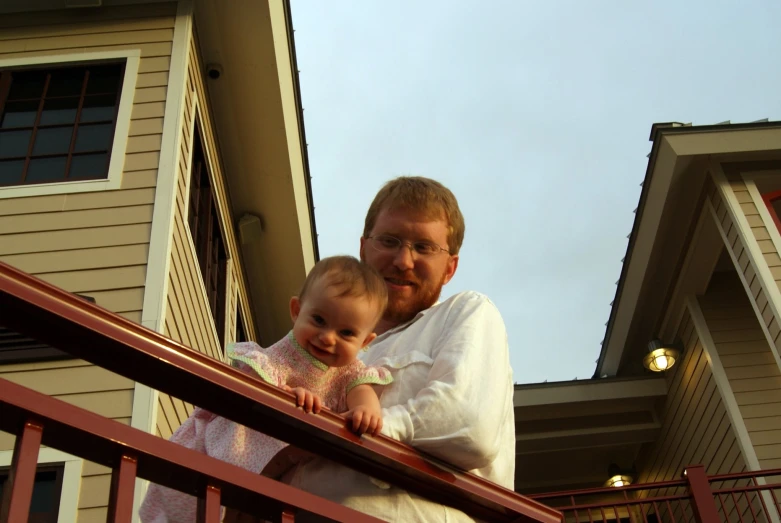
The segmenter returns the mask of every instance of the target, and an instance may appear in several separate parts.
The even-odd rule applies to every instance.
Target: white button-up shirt
[[[462,292],[420,313],[411,321],[378,336],[361,359],[368,365],[383,365],[391,370],[395,381],[383,390],[380,399],[384,415],[382,433],[509,489],[514,485],[515,447],[512,370],[510,366],[506,330],[498,310],[488,298],[476,292]],[[363,474],[321,458],[317,458],[298,466],[290,478],[290,485],[391,522],[467,522],[473,520],[460,511],[434,503],[396,487],[390,487]]]

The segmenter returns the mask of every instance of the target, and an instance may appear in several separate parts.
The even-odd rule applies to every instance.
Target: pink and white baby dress
[[[228,347],[228,358],[232,365],[249,374],[256,375],[265,381],[276,386],[302,387],[321,397],[322,405],[338,413],[346,412],[347,408],[346,396],[351,389],[360,384],[386,385],[392,382],[391,372],[382,367],[369,367],[357,359],[349,365],[342,367],[329,367],[312,356],[297,342],[292,331],[284,338],[265,350],[253,341],[233,344]],[[176,430],[169,440],[259,474],[274,456],[288,444],[196,407],[192,415]],[[197,501],[195,497],[151,483],[139,512],[142,523],[193,523],[196,519]]]

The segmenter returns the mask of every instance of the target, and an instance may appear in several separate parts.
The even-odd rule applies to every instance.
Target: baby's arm
[[[352,429],[359,433],[368,433],[374,435],[379,434],[382,427],[382,420],[381,409],[378,396],[372,386],[368,384],[360,384],[351,389],[346,397],[347,405],[349,410],[344,414],[348,419],[352,419]]]

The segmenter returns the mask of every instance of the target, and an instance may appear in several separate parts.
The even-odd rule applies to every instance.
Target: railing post
[[[689,487],[695,519],[699,523],[718,523],[719,519],[718,512],[706,473],[703,465],[696,465],[685,468],[685,476]]]
[[[196,523],[219,523],[221,516],[221,489],[212,485],[207,485],[203,498],[198,498],[197,518]]]
[[[27,521],[33,492],[37,467],[37,462],[42,436],[43,426],[36,422],[29,420],[24,423],[21,433],[17,434],[9,477],[4,489],[4,493],[0,503],[0,521],[5,522]]]
[[[122,455],[119,463],[115,467],[112,474],[108,513],[107,518],[107,523],[130,523],[132,518],[135,482],[136,478],[137,463],[137,459],[134,457]]]

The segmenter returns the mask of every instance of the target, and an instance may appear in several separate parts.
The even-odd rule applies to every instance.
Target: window
[[[242,312],[237,299],[236,314],[236,325],[235,342],[243,342],[248,341],[247,339]]]
[[[124,74],[124,63],[98,63],[87,65],[51,67],[46,69],[13,69],[0,71],[0,187],[107,178]]]
[[[26,363],[40,361],[48,361],[66,359],[73,359],[72,355],[43,343],[36,339],[24,335],[6,328],[0,324],[0,364],[21,363]],[[77,295],[86,300],[95,303],[94,298],[87,296]]]
[[[227,257],[214,194],[212,189],[208,167],[198,126],[196,124],[195,129],[190,186],[188,219],[190,230],[206,290],[208,302],[215,323],[219,342],[223,344],[225,336],[226,305]]]
[[[58,519],[60,500],[63,482],[64,470],[64,465],[43,465],[38,467],[36,474],[28,521],[28,523],[56,523]],[[0,499],[2,499],[3,490],[8,480],[10,467],[2,467],[0,471]]]

